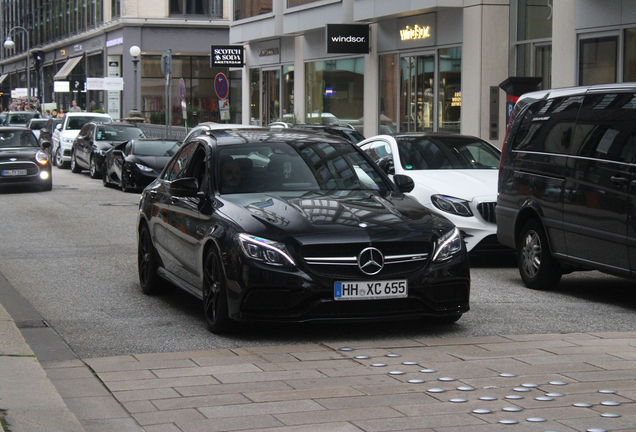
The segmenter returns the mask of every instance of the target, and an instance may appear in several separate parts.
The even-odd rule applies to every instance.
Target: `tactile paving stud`
[[[401,371],[390,371],[389,374],[392,375],[402,375],[406,373],[402,371]]]
[[[551,393],[546,393],[545,397],[546,396],[551,397],[563,397],[564,395],[564,394],[556,392],[549,392]]]
[[[413,384],[420,384],[425,382],[424,380],[418,379],[412,379],[407,381],[410,383]]]
[[[387,366],[386,364],[382,363],[374,363],[370,365],[372,366],[370,367],[383,367]]]
[[[504,419],[502,420],[501,420],[497,423],[508,425],[516,424],[520,423],[516,420],[508,419]]]
[[[515,377],[518,375],[511,373],[502,373],[498,376],[508,378]]]
[[[450,377],[441,377],[437,379],[440,381],[447,382],[455,381],[457,379]]]
[[[621,403],[616,401],[605,401],[601,402],[601,405],[608,406],[617,406],[621,405]]]
[[[492,411],[488,409],[483,409],[479,408],[481,409],[476,409],[472,410],[473,413],[478,414],[488,414],[492,413]]]
[[[453,403],[464,403],[468,401],[467,399],[463,398],[453,398],[449,400],[449,401]]]
[[[400,354],[392,353],[388,353],[390,354],[386,354],[386,357],[393,358],[397,358],[402,356]]]
[[[519,400],[524,398],[523,396],[517,395],[509,395],[504,397],[506,398],[504,399],[515,400]]]
[[[405,361],[401,363],[404,365],[418,365],[418,363],[413,361]]]
[[[581,403],[575,403],[572,405],[576,407],[587,408],[592,407],[592,404],[580,402]]]
[[[357,355],[353,357],[356,359],[368,359],[371,357],[367,355]]]
[[[457,390],[462,391],[471,391],[475,390],[475,388],[470,386],[461,386],[457,387]]]
[[[549,384],[557,386],[562,386],[567,385],[567,383],[562,381],[550,381]]]
[[[621,417],[621,415],[616,413],[605,413],[601,414],[601,417],[610,418],[616,418]]]
[[[513,388],[513,391],[520,392],[529,392],[530,390],[529,388],[521,387],[517,387]]]
[[[598,391],[598,392],[604,394],[616,394],[617,392],[616,390],[607,389],[603,389]]]
[[[347,347],[342,347],[338,349],[341,351],[353,351],[354,349],[355,348]]]
[[[542,417],[531,417],[527,419],[525,419],[529,422],[543,422],[547,421],[547,419]]]
[[[425,373],[433,373],[437,372],[436,370],[432,369],[422,369],[418,372]]]
[[[586,432],[609,432],[605,429],[599,428],[589,428],[591,429],[587,429]]]
[[[514,406],[509,406],[511,407],[507,407],[501,408],[504,410],[502,411],[511,412],[519,412],[523,410],[523,408]]]
[[[521,386],[525,388],[535,388],[539,387],[539,385],[534,383],[525,383],[521,385]]]
[[[540,401],[554,401],[554,399],[553,397],[545,396],[539,396],[541,397],[536,397],[535,400]]]
[[[498,399],[496,397],[488,396],[483,396],[478,398],[480,399],[478,400],[487,401],[493,401]]]
[[[441,388],[432,388],[427,390],[429,391],[427,392],[436,393],[441,393],[447,391]]]

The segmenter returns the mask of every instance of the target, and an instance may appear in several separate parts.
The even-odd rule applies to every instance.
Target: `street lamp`
[[[134,66],[134,93],[133,106],[131,111],[129,114],[129,118],[133,118],[135,117],[140,118],[141,114],[137,107],[137,65],[139,61],[139,57],[141,53],[141,51],[139,47],[135,45],[135,46],[130,47],[129,52],[132,57],[132,61]]]
[[[27,29],[21,26],[13,26],[7,33],[7,37],[4,43],[4,48],[11,49],[15,48],[15,42],[12,40],[10,35],[12,31],[17,30],[21,30],[25,32],[26,36],[26,54],[27,54],[25,62],[26,64],[26,75],[27,97],[27,106],[30,111],[31,105],[31,99],[30,76],[30,54],[29,33]]]

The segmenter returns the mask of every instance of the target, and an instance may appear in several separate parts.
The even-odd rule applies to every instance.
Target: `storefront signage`
[[[86,90],[96,90],[119,91],[123,91],[123,78],[119,77],[113,77],[95,78],[88,77],[86,80]]]
[[[327,29],[326,33],[327,37],[326,45],[328,54],[368,54],[370,45],[369,42],[369,25],[351,24],[327,24]]]
[[[73,46],[73,48],[74,52],[78,52],[82,51],[82,44],[77,44]]]
[[[423,39],[427,38],[431,36],[430,31],[430,26],[423,27],[417,26],[419,25],[414,25],[413,29],[408,26],[404,29],[400,30],[400,37],[402,41],[408,40]]]
[[[213,46],[211,48],[211,67],[243,67],[245,63],[244,58],[244,51],[243,46]]]
[[[54,81],[54,92],[70,92],[70,85],[69,81]]]
[[[278,55],[279,53],[279,48],[277,47],[275,48],[261,49],[259,52],[259,57],[265,57],[269,56]]]
[[[453,107],[461,107],[461,92],[455,92],[452,98],[451,105]]]
[[[109,40],[106,41],[106,46],[109,47],[110,47],[123,44],[123,37],[118,37],[120,38],[117,38]]]

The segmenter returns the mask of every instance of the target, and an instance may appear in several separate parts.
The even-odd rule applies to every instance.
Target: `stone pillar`
[[[367,138],[378,134],[379,114],[379,57],[377,51],[377,24],[370,24],[370,46],[371,52],[364,56],[364,104],[363,108],[364,128],[363,135]]]
[[[575,86],[579,83],[576,75],[577,63],[577,41],[575,24],[576,6],[576,0],[559,0],[553,2],[553,16],[552,20],[553,24],[552,49],[552,87],[555,88]]]
[[[301,35],[295,37],[294,76],[294,114],[297,122],[305,122],[306,112],[306,105],[305,101],[306,97],[305,92],[305,72],[304,49],[305,37]]]

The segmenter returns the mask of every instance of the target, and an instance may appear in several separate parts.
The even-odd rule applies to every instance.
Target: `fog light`
[[[49,174],[47,171],[43,171],[41,172],[40,173],[40,177],[43,181],[44,180],[48,179],[50,175]]]

